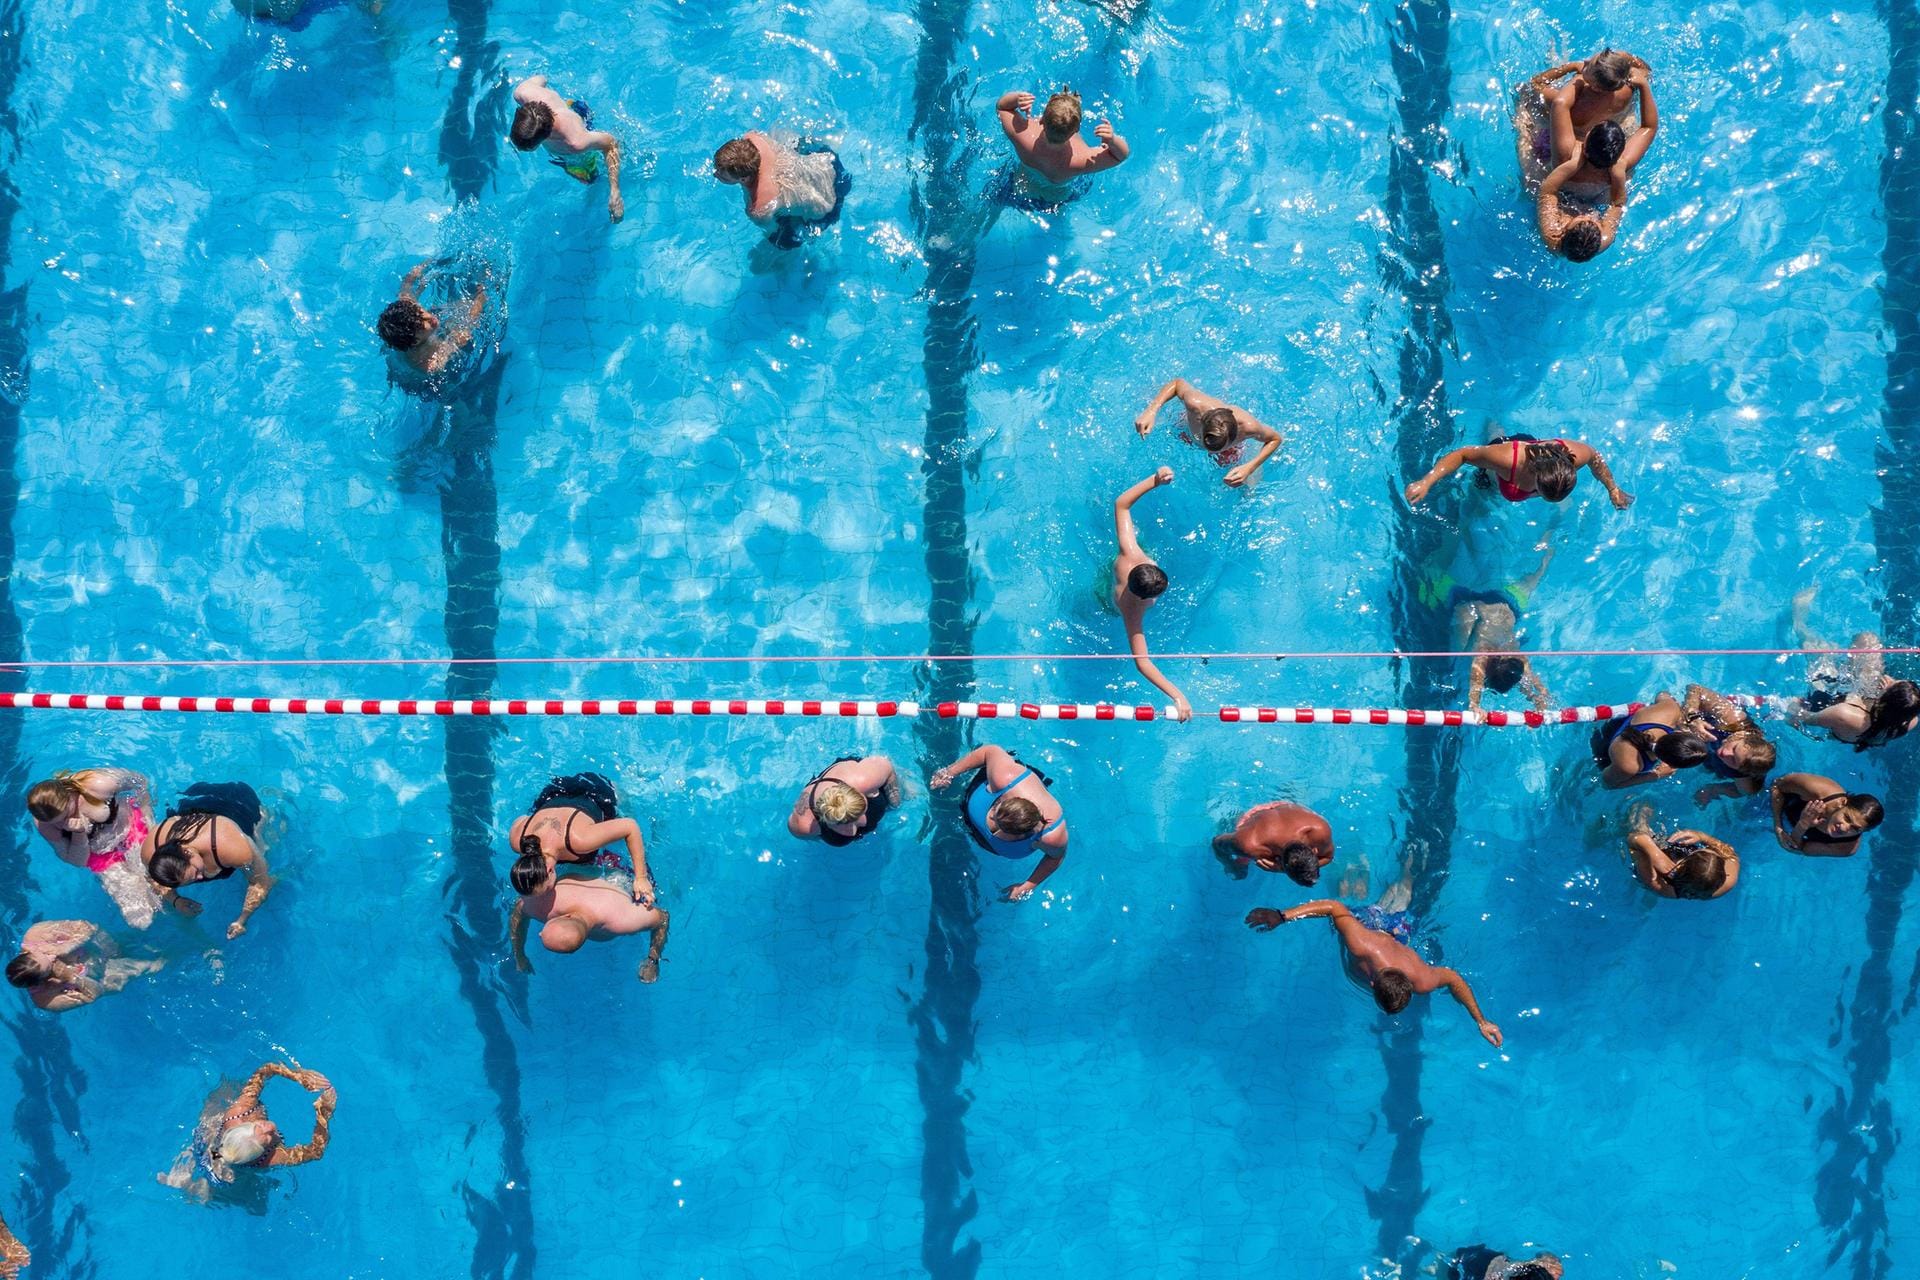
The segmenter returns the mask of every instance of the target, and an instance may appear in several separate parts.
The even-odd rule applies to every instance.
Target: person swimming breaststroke
[[[1023,901],[1062,865],[1070,841],[1063,810],[1050,791],[1051,779],[996,745],[984,744],[934,773],[928,783],[935,790],[943,790],[962,774],[979,770],[961,801],[962,820],[971,838],[983,851],[1006,859],[1023,859],[1038,853],[1042,858],[1027,879],[1003,889],[1005,901]]]
[[[1175,378],[1162,387],[1135,420],[1135,430],[1144,439],[1151,431],[1159,411],[1172,400],[1180,400],[1188,425],[1187,437],[1202,446],[1219,464],[1229,467],[1222,479],[1229,487],[1241,487],[1251,482],[1284,441],[1284,436],[1243,410],[1200,391],[1184,378]],[[1261,449],[1251,461],[1241,461],[1240,442],[1248,439],[1260,441]]]
[[[619,186],[622,155],[618,139],[611,133],[591,129],[591,110],[584,101],[564,99],[551,89],[544,74],[525,79],[512,91],[517,106],[508,137],[517,150],[526,153],[544,145],[553,164],[584,185],[593,183],[598,177],[598,156],[604,155],[609,186],[609,217],[616,224],[624,217],[624,203]]]
[[[1152,659],[1144,633],[1144,613],[1169,587],[1168,575],[1141,549],[1132,515],[1133,505],[1150,490],[1174,482],[1173,469],[1161,466],[1155,473],[1122,492],[1114,502],[1115,535],[1118,549],[1113,564],[1113,602],[1122,619],[1137,670],[1166,695],[1174,699],[1175,717],[1184,723],[1192,718],[1192,708],[1185,695],[1159,671]]]
[[[829,148],[816,145],[793,147],[755,130],[723,144],[713,155],[713,175],[721,184],[741,186],[748,219],[765,230],[768,242],[784,250],[798,247],[805,238],[838,221],[853,183],[837,154]]]
[[[1624,509],[1632,504],[1633,496],[1619,488],[1603,456],[1588,444],[1564,439],[1541,441],[1525,433],[1495,434],[1485,445],[1460,447],[1443,456],[1424,476],[1405,487],[1405,496],[1410,505],[1417,505],[1425,499],[1435,485],[1468,464],[1476,468],[1484,479],[1493,480],[1501,497],[1510,502],[1523,502],[1537,496],[1554,503],[1562,502],[1574,491],[1580,469],[1588,469],[1603,486],[1616,509]]]
[[[478,282],[465,302],[465,313],[448,325],[418,301],[419,285],[430,263],[422,263],[412,269],[403,280],[399,297],[384,308],[375,325],[380,337],[390,349],[412,369],[431,376],[445,372],[454,360],[472,344],[474,330],[489,301],[485,280]]]

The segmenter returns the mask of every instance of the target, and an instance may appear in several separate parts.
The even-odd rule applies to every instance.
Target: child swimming
[[[1175,378],[1161,388],[1135,420],[1135,429],[1143,438],[1151,432],[1157,414],[1170,400],[1180,400],[1188,427],[1184,437],[1206,449],[1220,463],[1230,467],[1222,479],[1230,487],[1246,486],[1283,443],[1283,435],[1253,417],[1250,413],[1198,390],[1183,378]],[[1240,462],[1240,442],[1247,439],[1260,441],[1261,449],[1251,461]]]
[[[512,93],[517,106],[509,136],[515,148],[525,153],[543,145],[552,157],[552,163],[580,183],[591,185],[598,176],[598,157],[604,154],[609,185],[609,216],[616,224],[624,217],[624,205],[619,186],[621,151],[617,138],[611,133],[591,129],[591,109],[584,101],[564,99],[549,87],[546,75],[535,75],[521,82]]]

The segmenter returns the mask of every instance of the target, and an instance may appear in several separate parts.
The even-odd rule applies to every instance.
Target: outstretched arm
[[[1537,710],[1543,712],[1551,710],[1552,704],[1550,692],[1536,673],[1529,659],[1523,659],[1522,687]]]
[[[230,939],[236,938],[246,931],[248,922],[254,913],[267,899],[275,882],[271,876],[264,854],[256,847],[247,867],[248,882],[241,911],[228,928],[226,936]]]
[[[610,220],[617,224],[624,217],[624,203],[619,184],[622,154],[618,140],[613,134],[601,131],[590,135],[588,142],[589,148],[601,150],[605,156],[609,186],[609,208]]]
[[[399,296],[401,300],[411,301],[416,299],[420,283],[429,264],[424,261],[411,270],[403,279]]]
[[[1137,433],[1143,437],[1149,434],[1161,409],[1172,400],[1179,399],[1184,404],[1193,388],[1182,378],[1177,377],[1164,385],[1149,402],[1145,409],[1137,416],[1134,423]]]
[[[1407,486],[1405,496],[1410,505],[1416,505],[1425,499],[1435,484],[1457,472],[1462,466],[1478,460],[1478,455],[1485,446],[1468,446],[1455,449],[1442,457],[1423,477]]]
[[[1065,856],[1064,851],[1047,851],[1032,873],[1025,881],[1008,887],[1005,892],[1009,901],[1020,901],[1029,897],[1036,888],[1053,874],[1062,865]]]
[[[1614,506],[1619,509],[1625,509],[1633,503],[1633,496],[1620,489],[1602,455],[1596,450],[1589,448],[1588,467],[1607,491]]]
[[[1483,1037],[1496,1049],[1502,1045],[1502,1036],[1498,1027],[1483,1016],[1470,986],[1462,976],[1450,968],[1436,969],[1436,976],[1441,977],[1450,993],[1464,1007],[1475,1022]]]
[[[1114,505],[1115,533],[1119,551],[1125,555],[1144,555],[1139,546],[1131,511],[1138,499],[1159,486],[1173,482],[1174,474],[1171,468],[1161,466],[1156,472],[1126,489],[1116,499]]]
[[[1174,701],[1177,718],[1183,722],[1190,720],[1192,713],[1191,705],[1185,695],[1163,674],[1152,660],[1143,630],[1136,625],[1128,628],[1129,643],[1138,672]]]
[[[1567,62],[1543,71],[1530,78],[1529,84],[1544,96],[1554,88],[1556,82],[1578,71],[1582,64],[1578,62]]]
[[[970,751],[952,763],[937,770],[929,779],[929,785],[936,790],[944,789],[958,777],[984,766],[992,753],[1001,750],[992,744],[983,744]]]

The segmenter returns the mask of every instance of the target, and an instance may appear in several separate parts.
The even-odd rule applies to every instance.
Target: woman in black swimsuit
[[[273,884],[258,833],[265,814],[257,793],[245,782],[218,784],[196,783],[185,790],[174,808],[148,834],[143,854],[151,880],[169,890],[191,883],[229,879],[236,870],[246,870],[248,883],[241,911],[227,929],[228,938],[236,938],[246,930],[248,920],[265,901]]]
[[[1864,793],[1850,794],[1831,778],[1807,773],[1788,773],[1774,782],[1771,793],[1774,828],[1780,844],[1786,850],[1811,856],[1848,857],[1857,850],[1860,838],[1883,821],[1884,809],[1878,798]]]
[[[630,896],[642,906],[654,906],[655,889],[646,860],[644,844],[636,821],[618,814],[618,796],[613,784],[600,774],[588,772],[552,779],[531,804],[528,813],[515,821],[509,829],[509,846],[520,855],[509,872],[515,889],[523,894],[567,864],[601,869],[602,875],[631,876]],[[627,856],[624,861],[612,847],[624,843]]]
[[[902,792],[894,766],[886,756],[877,755],[868,757],[844,756],[814,776],[801,790],[787,823],[790,833],[801,839],[818,839],[833,847],[843,847],[871,833],[892,806],[899,804]]]

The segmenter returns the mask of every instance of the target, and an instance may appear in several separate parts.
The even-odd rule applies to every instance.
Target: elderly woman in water
[[[328,1147],[330,1122],[337,1100],[336,1089],[322,1073],[269,1062],[257,1069],[235,1096],[231,1083],[224,1083],[208,1097],[189,1146],[177,1157],[170,1171],[158,1177],[161,1184],[180,1189],[203,1204],[215,1194],[216,1185],[233,1184],[241,1171],[294,1166],[320,1160]],[[285,1077],[314,1094],[315,1124],[310,1141],[288,1146],[278,1125],[270,1119],[260,1094],[273,1076]]]
[[[888,757],[846,755],[819,771],[801,790],[788,819],[789,833],[800,839],[817,839],[831,847],[844,847],[873,834],[890,810],[901,802],[902,792],[897,773]]]

